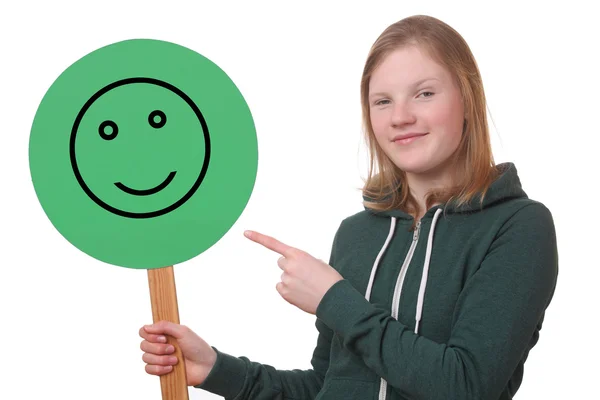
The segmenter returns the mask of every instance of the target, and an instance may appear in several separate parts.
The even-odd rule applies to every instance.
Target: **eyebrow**
[[[439,79],[431,77],[427,78],[425,78],[418,81],[411,85],[412,88],[415,88],[426,82],[431,80],[434,81],[439,81]],[[377,92],[369,95],[369,98],[372,97],[384,95],[388,95],[387,94],[386,92]]]

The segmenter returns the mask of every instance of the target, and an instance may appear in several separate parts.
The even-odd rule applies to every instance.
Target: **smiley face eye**
[[[106,120],[99,125],[99,129],[98,130],[101,137],[106,140],[112,140],[117,136],[118,132],[118,128],[117,124],[113,121],[109,120]]]
[[[150,125],[154,128],[158,129],[163,127],[166,123],[166,117],[165,113],[159,110],[155,110],[149,114],[148,121]]]

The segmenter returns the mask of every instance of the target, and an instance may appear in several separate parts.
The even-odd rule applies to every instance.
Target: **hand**
[[[139,335],[144,339],[140,346],[143,353],[142,360],[147,363],[145,369],[148,374],[155,375],[163,375],[172,371],[173,367],[179,360],[173,355],[174,349],[172,345],[168,344],[165,335],[174,337],[181,350],[185,362],[187,386],[195,386],[204,382],[216,361],[217,354],[206,342],[187,327],[166,321],[160,322],[140,328]]]
[[[343,278],[335,269],[323,261],[315,258],[307,253],[284,244],[273,238],[253,231],[246,231],[245,236],[255,242],[282,255],[277,264],[284,271],[281,276],[281,281],[276,285],[276,289],[285,300],[306,312],[314,315],[319,304],[325,294],[335,283]]]

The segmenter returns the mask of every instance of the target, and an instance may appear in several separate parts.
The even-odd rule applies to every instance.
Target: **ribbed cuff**
[[[316,310],[316,316],[320,319],[330,328],[337,333],[343,338],[358,321],[362,315],[371,310],[372,306],[361,293],[352,286],[348,280],[342,279],[334,284],[324,295]]]
[[[193,387],[204,390],[223,397],[227,399],[233,399],[241,391],[246,375],[247,366],[244,361],[238,358],[225,353],[221,352],[216,348],[211,346],[217,354],[216,362],[206,379],[202,384]]]

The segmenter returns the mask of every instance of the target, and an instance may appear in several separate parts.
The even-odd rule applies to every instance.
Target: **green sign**
[[[225,72],[207,58],[185,47],[164,41],[139,39],[123,41],[98,49],[75,62],[57,78],[43,98],[35,116],[30,137],[30,170],[35,191],[46,214],[57,230],[77,248],[100,261],[128,268],[151,269],[178,264],[197,256],[217,242],[232,227],[243,211],[254,188],[258,159],[257,140],[252,115],[241,93]]]

